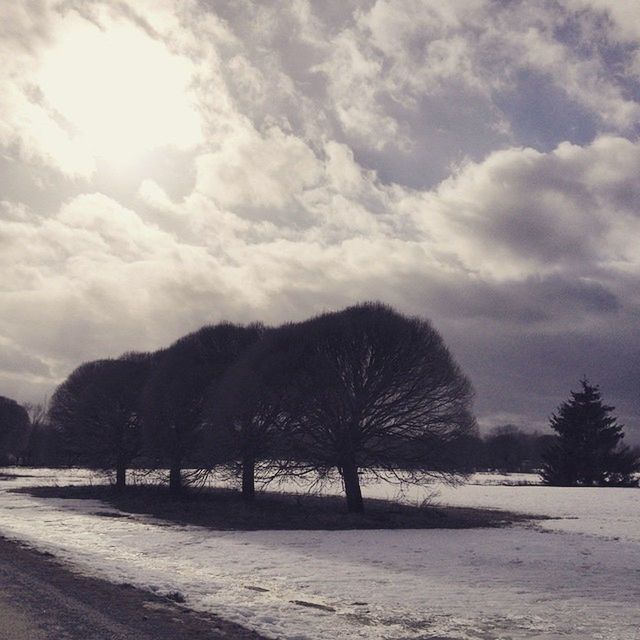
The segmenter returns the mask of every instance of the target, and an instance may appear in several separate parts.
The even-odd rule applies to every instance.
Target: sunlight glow
[[[47,55],[38,78],[38,84],[47,106],[55,111],[75,138],[95,157],[111,163],[132,163],[149,151],[168,145],[184,149],[197,145],[201,138],[200,117],[191,99],[190,90],[194,67],[190,59],[173,54],[161,43],[129,23],[116,23],[103,30],[89,22],[77,18]]]

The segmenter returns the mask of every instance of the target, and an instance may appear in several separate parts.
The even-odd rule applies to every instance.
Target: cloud
[[[426,204],[435,214],[437,227],[433,232],[443,246],[448,238],[458,237],[458,254],[468,268],[497,277],[553,272],[559,269],[578,270],[585,274],[624,265],[629,269],[637,269],[638,261],[633,239],[638,234],[638,186],[634,176],[640,163],[640,146],[623,138],[601,137],[585,148],[564,142],[549,154],[529,149],[510,149],[493,153],[481,163],[469,163],[428,195]],[[431,218],[424,214],[421,225],[428,231],[431,227]]]
[[[0,209],[0,337],[0,382],[22,398],[38,399],[81,361],[134,349],[155,349],[207,322],[223,319],[279,323],[365,299],[380,299],[433,320],[478,388],[478,413],[488,424],[507,414],[540,424],[583,372],[608,385],[622,413],[633,416],[637,402],[624,379],[633,375],[640,314],[638,239],[640,235],[638,112],[638,34],[630,22],[634,4],[579,0],[570,3],[434,2],[372,0],[347,2],[104,2],[1,6],[0,47],[8,62],[0,72],[0,178],[7,183]],[[91,93],[78,101],[65,83],[55,88],[55,65],[73,58],[73,43],[81,40],[103,54],[105,43],[139,44],[140,58],[131,57],[130,105],[116,100],[113,134],[79,135],[95,126],[96,110],[81,107],[121,90],[107,55],[92,55],[106,69],[94,77],[81,59],[73,62]],[[109,160],[104,149],[124,147],[134,145]],[[150,59],[155,75],[144,77],[142,61]],[[154,97],[157,110],[143,101],[143,92]]]
[[[195,67],[188,57],[171,52],[157,34],[139,20],[133,20],[134,11],[108,12],[109,3],[97,3],[91,8],[40,1],[26,6],[5,3],[1,9],[0,20],[4,26],[0,39],[0,50],[7,61],[0,72],[0,143],[22,162],[43,164],[72,179],[93,177],[101,160],[123,163],[155,148],[171,145],[181,148],[196,146],[201,140],[201,124],[195,105],[189,96],[189,85],[195,74]]]
[[[279,129],[274,127],[261,134],[251,127],[237,132],[222,141],[217,151],[199,156],[197,162],[198,175],[196,189],[222,205],[237,210],[261,209],[269,211],[280,210],[293,205],[295,197],[302,191],[313,186],[318,181],[320,172],[319,162],[309,147],[297,137],[285,134]]]
[[[560,148],[547,155],[520,148],[496,153],[482,163],[470,164],[433,192],[420,193],[383,185],[371,173],[360,169],[345,146],[332,143],[313,161],[315,182],[280,183],[305,212],[311,224],[298,228],[291,219],[285,234],[272,210],[283,201],[264,199],[262,211],[273,219],[262,231],[221,205],[241,210],[256,204],[251,193],[235,187],[246,178],[242,173],[228,179],[226,187],[238,197],[222,203],[196,192],[182,203],[168,203],[185,227],[200,226],[199,242],[180,237],[143,218],[104,194],[82,194],[62,205],[56,215],[42,220],[23,207],[5,207],[11,218],[0,225],[0,233],[15,253],[5,253],[4,281],[15,283],[15,292],[3,298],[3,332],[55,361],[52,371],[60,375],[74,362],[135,348],[155,348],[195,326],[217,319],[283,321],[363,299],[382,298],[406,310],[430,315],[446,336],[462,346],[462,359],[476,347],[460,339],[460,332],[481,330],[481,321],[515,331],[557,334],[570,329],[601,333],[638,313],[640,302],[633,288],[638,273],[631,233],[639,221],[634,206],[634,176],[626,163],[635,161],[636,147],[622,140],[605,139],[587,148]],[[516,222],[522,214],[546,226],[538,235]],[[167,207],[167,199],[157,197],[153,206]],[[471,372],[488,371],[471,360]],[[504,338],[494,335],[496,349]],[[598,230],[598,243],[588,225]],[[505,369],[506,357],[495,376]]]
[[[3,26],[0,35],[0,51],[5,62],[0,70],[0,146],[13,149],[15,156],[26,162],[41,162],[55,167],[71,177],[85,177],[91,174],[95,167],[93,160],[80,145],[74,143],[63,125],[45,105],[41,91],[30,82],[34,69],[40,65],[42,52],[51,44],[53,21],[52,12],[46,4],[39,3],[29,6],[13,3],[4,3],[0,9],[0,22]]]
[[[611,0],[569,0],[568,5],[575,10],[588,10],[597,12],[606,17],[615,31],[617,38],[626,41],[637,44],[640,40],[640,8],[634,0],[618,0],[614,2]]]
[[[46,378],[50,376],[50,370],[46,363],[39,358],[26,353],[20,348],[1,338],[0,339],[0,361],[2,364],[2,374],[20,374],[24,376],[34,376]]]

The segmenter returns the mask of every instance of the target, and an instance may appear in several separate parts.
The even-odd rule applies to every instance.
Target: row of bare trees
[[[256,479],[315,472],[323,476],[337,469],[342,479],[349,511],[363,511],[360,476],[364,470],[387,477],[397,473],[415,480],[434,475],[450,477],[457,471],[455,444],[475,433],[475,424],[470,408],[472,389],[437,332],[426,320],[402,315],[380,303],[366,303],[273,329],[258,324],[243,326],[226,323],[204,327],[154,354],[128,353],[119,358],[89,362],[79,366],[53,394],[49,414],[52,425],[61,436],[65,452],[81,464],[116,470],[116,487],[125,487],[127,469],[143,463],[169,469],[170,491],[182,491],[186,468],[210,469],[220,465],[237,467],[242,479],[242,495],[250,501],[254,496]]]

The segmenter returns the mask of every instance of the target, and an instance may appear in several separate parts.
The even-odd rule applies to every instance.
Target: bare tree
[[[126,471],[132,461],[140,452],[140,424],[138,408],[139,395],[148,377],[153,357],[147,354],[131,353],[116,359],[107,359],[88,362],[77,368],[58,388],[52,397],[49,414],[53,426],[61,433],[64,449],[74,462],[110,469],[116,468],[116,488],[123,489],[126,483]]]
[[[256,366],[262,352],[262,341],[271,331],[261,328],[259,340],[242,354],[210,389],[205,407],[205,415],[208,423],[207,436],[207,448],[212,459],[230,464],[241,476],[242,497],[246,501],[254,500],[256,479],[265,483],[291,470],[291,460],[287,459],[286,439],[290,430],[288,426],[292,418],[288,396],[289,386],[289,373],[284,361],[278,365],[272,355],[267,369]]]
[[[13,462],[17,461],[26,447],[29,434],[29,417],[25,408],[12,399],[6,397],[0,396],[0,463],[5,462]]]
[[[354,512],[363,511],[359,472],[367,469],[384,477],[402,470],[409,470],[417,478],[432,473],[452,478],[455,470],[445,450],[455,439],[474,431],[475,423],[470,411],[471,387],[436,331],[425,319],[406,317],[379,303],[366,303],[335,313],[328,313],[299,324],[288,325],[272,333],[257,352],[253,367],[265,378],[286,367],[289,389],[290,435],[295,457],[320,471],[337,467],[343,481],[348,509]]]
[[[170,489],[173,493],[180,493],[183,483],[183,465],[199,453],[202,465],[207,465],[201,450],[204,424],[202,411],[207,391],[225,372],[243,350],[258,339],[262,330],[259,325],[241,326],[225,323],[212,326],[207,326],[182,338],[159,354],[158,363],[142,396],[145,449],[151,454],[157,457],[160,463],[168,465]]]
[[[49,429],[48,408],[48,401],[46,397],[42,403],[25,403],[24,406],[28,414],[30,422],[30,426],[28,442],[24,452],[23,463],[27,465],[41,464],[44,459],[52,460],[54,457],[53,451],[48,450],[54,448],[53,439],[50,437],[53,431]]]

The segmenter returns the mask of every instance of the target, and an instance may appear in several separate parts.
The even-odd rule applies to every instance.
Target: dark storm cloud
[[[555,275],[545,277],[533,276],[520,280],[497,283],[493,282],[476,282],[472,284],[465,281],[461,287],[449,282],[431,297],[433,301],[444,302],[451,314],[458,313],[461,317],[472,318],[485,318],[498,323],[505,323],[524,327],[558,319],[569,320],[577,314],[587,314],[595,316],[613,314],[621,309],[622,305],[616,295],[598,282],[585,282],[578,279],[572,281],[564,277]],[[463,286],[467,291],[463,294],[460,290]]]

